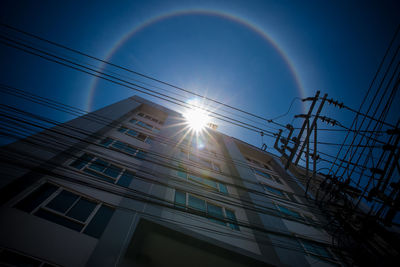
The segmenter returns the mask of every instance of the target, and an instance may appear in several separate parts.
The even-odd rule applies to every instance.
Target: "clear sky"
[[[400,1],[67,1],[2,1],[0,5],[1,22],[5,23],[73,48],[151,76],[267,118],[273,118],[286,112],[295,96],[301,98],[313,95],[319,90],[355,109],[359,106],[399,22]],[[86,110],[94,110],[138,93],[105,81],[98,81],[93,77],[18,51],[0,44],[0,79],[3,83]],[[2,102],[49,116],[60,121],[71,119],[72,115],[48,110],[35,104],[2,94]],[[261,143],[261,135],[217,121],[221,131],[259,147]],[[295,101],[288,115],[278,120],[284,124],[290,123],[295,115],[304,111],[300,101]],[[348,126],[353,117],[348,114],[337,113],[332,109],[328,113]],[[178,107],[157,99],[143,96],[151,100],[174,109]],[[144,80],[127,73],[117,72],[131,79]],[[100,66],[97,62],[74,56],[78,59]],[[275,131],[276,126],[265,125],[260,127]],[[68,52],[46,46],[51,49],[69,56]],[[169,87],[161,86],[175,93],[183,94]],[[270,148],[274,140],[265,139]]]

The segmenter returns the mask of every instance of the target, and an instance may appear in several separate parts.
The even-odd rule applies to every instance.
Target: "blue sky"
[[[400,8],[399,1],[136,1],[50,1],[2,1],[0,12],[2,22],[87,53],[151,76],[267,118],[272,118],[286,112],[294,97],[313,96],[318,90],[357,109],[399,22],[398,16]],[[93,77],[80,73],[2,45],[0,51],[0,64],[1,82],[84,109],[94,110],[138,93],[103,81],[96,82]],[[71,115],[53,111],[49,112],[43,107],[12,97],[2,95],[3,102],[63,121],[71,119]],[[261,135],[217,121],[221,131],[259,147],[261,143]],[[343,113],[327,108],[326,113],[349,126],[354,114]],[[300,101],[295,101],[289,114],[278,121],[284,124],[290,123],[294,115],[304,112]],[[173,105],[144,96],[151,100],[175,109]],[[139,29],[122,43],[122,38],[135,29]],[[134,79],[141,79],[119,71],[118,73]],[[265,139],[270,148],[274,140]],[[262,128],[273,130],[268,124]],[[118,49],[109,54],[119,44]],[[94,94],[90,98],[92,86]]]

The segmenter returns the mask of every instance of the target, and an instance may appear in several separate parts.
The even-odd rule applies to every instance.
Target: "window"
[[[180,170],[177,171],[177,173],[178,177],[183,178],[183,179],[197,183],[212,189],[220,192],[224,194],[228,194],[228,191],[226,185],[220,182],[218,182],[208,178],[195,175],[187,173],[187,170],[183,166],[179,164],[178,166]]]
[[[272,178],[270,174],[266,173],[256,169],[253,169],[253,171],[257,174],[262,176],[268,179],[272,180]]]
[[[299,212],[287,207],[283,206],[279,204],[275,204],[279,212],[289,219],[292,219],[301,220],[302,223],[305,223],[310,225],[315,228],[319,228],[317,224],[319,223],[313,219],[311,215],[304,214],[303,212]]]
[[[227,226],[234,230],[240,230],[237,221],[234,211],[230,210],[226,208],[207,201],[203,199],[198,197],[182,191],[176,190],[175,193],[175,207],[183,209],[191,209],[207,217],[211,221],[221,225]]]
[[[52,184],[46,183],[41,186],[14,206],[16,208],[52,222],[82,233],[89,235],[96,238],[100,237],[108,223],[114,211],[114,209],[99,202],[85,197]]]
[[[277,205],[279,211],[287,216],[303,220],[304,218],[300,215],[301,214],[293,210],[283,206],[279,205]]]
[[[145,157],[146,153],[141,149],[135,147],[126,143],[110,138],[106,138],[99,143],[105,147],[120,151],[131,156],[133,156],[137,158],[142,159]]]
[[[190,160],[199,164],[203,166],[218,172],[221,172],[221,168],[220,165],[214,162],[207,159],[203,158],[191,153],[189,153],[189,158]],[[181,150],[183,154],[181,155],[186,158],[187,152],[185,152]]]
[[[278,196],[286,199],[296,203],[300,203],[294,195],[294,194],[289,192],[283,191],[279,189],[275,188],[263,183],[261,183],[261,184],[266,191]]]
[[[269,192],[273,193],[274,194],[282,197],[286,197],[287,196],[283,193],[284,192],[280,190],[273,187],[271,187],[265,184],[262,184],[264,188],[265,189]]]
[[[160,129],[149,124],[139,120],[135,119],[131,119],[129,122],[133,124],[141,127],[154,132],[158,133],[160,130]]]
[[[164,122],[157,119],[149,115],[145,114],[141,112],[137,114],[139,116],[147,119],[157,123],[161,125],[163,125]]]
[[[105,181],[123,186],[128,187],[135,176],[133,172],[129,171],[111,163],[101,158],[96,157],[93,155],[86,153],[72,163],[69,165],[79,170],[81,170],[94,176],[100,179]]]
[[[28,266],[26,267],[33,266],[40,266],[44,267],[51,266],[56,266],[54,265],[39,259],[31,257],[25,254],[4,248],[0,248],[0,266]]]
[[[253,164],[259,167],[262,167],[262,164],[259,162],[250,158],[246,157],[245,158],[248,162]]]
[[[124,133],[127,135],[131,136],[141,141],[149,144],[152,142],[152,138],[149,136],[140,132],[134,130],[121,126],[118,130],[119,132]]]
[[[311,241],[300,239],[299,240],[305,252],[310,255],[315,256],[321,257],[327,259],[334,260],[333,256],[332,255],[326,247],[321,244]]]
[[[260,170],[255,168],[251,168],[255,174],[267,179],[268,180],[276,182],[280,184],[282,184],[281,180],[275,175]]]

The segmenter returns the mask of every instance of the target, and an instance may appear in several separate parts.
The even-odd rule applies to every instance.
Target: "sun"
[[[188,124],[189,128],[196,132],[199,132],[203,130],[210,121],[210,118],[206,112],[201,109],[197,108],[192,108],[185,113],[183,114]]]

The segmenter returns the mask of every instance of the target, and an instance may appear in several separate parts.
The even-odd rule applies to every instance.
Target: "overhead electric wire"
[[[88,54],[83,52],[49,40],[34,34],[30,33],[9,25],[2,23],[0,25],[4,27],[23,34],[58,47],[65,49],[72,52],[92,59],[117,68],[128,72],[148,79],[171,87],[185,92],[207,100],[226,107],[257,118],[267,122],[274,123],[280,126],[283,126],[274,122],[270,119],[267,119],[260,116],[243,110],[224,103],[196,93],[191,91],[160,80],[127,68],[99,58]]]
[[[1,36],[0,37],[10,42],[16,43],[18,45],[14,45],[7,42],[1,41],[0,42],[6,45],[20,50],[53,62],[85,73],[108,81],[125,87],[163,100],[178,105],[182,106],[189,109],[194,107],[199,108],[209,113],[208,116],[215,118],[219,120],[224,121],[243,128],[259,133],[263,133],[268,136],[273,137],[274,133],[268,130],[264,129],[258,127],[229,117],[215,112],[203,107],[196,105],[187,103],[179,99],[160,93],[148,88],[132,83],[105,73],[82,65],[44,51],[31,47],[30,46],[11,39],[7,37]],[[66,64],[57,60],[61,60],[67,62]],[[32,51],[31,50],[44,54],[42,55]],[[75,67],[67,64],[72,64],[78,67]],[[57,59],[49,58],[48,56],[56,58]],[[28,48],[26,49],[19,46],[21,46]],[[82,68],[89,70],[87,71],[80,68]],[[107,78],[100,75],[102,75],[109,77]],[[152,93],[146,92],[148,91]]]
[[[90,68],[81,65],[48,53],[20,43],[6,37],[2,37],[10,41],[16,42],[18,44],[33,50],[38,51],[45,54],[67,62],[87,69],[94,72],[100,73],[107,76],[107,77],[114,78],[118,80],[136,86],[142,89],[134,88],[126,85],[104,77],[100,77],[100,76],[69,65],[47,57],[22,48],[17,46],[11,45],[13,47],[21,50],[25,52],[33,54],[43,58],[63,65],[83,72],[118,84],[129,88],[149,95],[155,97],[159,98],[178,105],[184,106],[188,108],[187,104],[180,100],[172,97],[173,101],[163,98],[165,97],[172,98],[164,94],[158,93],[164,97],[157,96],[144,91],[141,89],[147,90],[153,93],[154,91],[150,89],[134,84],[128,82],[123,80]],[[207,110],[209,112],[215,114],[210,116],[220,120],[225,121],[238,126],[272,137],[274,137],[276,134],[267,130],[249,124],[242,121],[236,120],[232,118]],[[176,101],[180,102],[182,103],[177,103]],[[5,43],[7,45],[11,44]],[[227,119],[231,121],[227,121]],[[223,118],[219,117],[222,116]]]
[[[206,198],[216,200],[222,203],[235,206],[246,209],[254,210],[261,213],[265,213],[268,208],[255,203],[255,208],[245,205],[237,206],[241,204],[238,202],[227,202],[223,200],[214,198],[209,195],[207,196],[202,195],[197,191],[191,191],[194,189],[190,189],[186,188],[184,189],[177,187],[172,187],[168,183],[164,183],[154,179],[150,179],[147,177],[140,176],[137,172],[135,175],[136,179],[144,178],[144,180],[151,183],[155,183],[163,185],[169,187],[173,189],[183,190],[187,192],[196,194]],[[167,174],[161,173],[156,173],[143,170],[143,166],[137,165],[137,166],[142,168],[140,169],[132,168],[132,162],[126,162],[123,160],[119,159],[116,163],[123,167],[139,171],[141,173],[145,173],[152,176],[163,177]],[[107,157],[107,159],[113,162],[117,160],[111,158],[109,154],[105,154],[98,151],[85,149],[83,152],[90,152],[95,154],[99,154]],[[73,154],[68,153],[64,153],[70,158],[75,159],[79,159],[80,157]],[[21,166],[14,160],[10,160],[13,158],[13,154],[10,154],[8,159],[17,166]],[[70,171],[72,170],[60,165],[54,165],[55,168],[61,168]],[[72,171],[77,172],[81,176],[85,177],[88,175],[76,170]],[[275,213],[266,213],[271,215],[276,216],[276,210],[273,209],[270,211]],[[235,199],[234,195],[231,194],[226,197]],[[104,149],[101,145],[94,143],[91,144],[96,145]],[[182,183],[183,181],[179,178],[175,180]],[[209,191],[202,187],[198,187],[203,189],[200,191]],[[48,148],[54,149],[54,144]],[[246,200],[240,199],[241,202],[247,202]],[[166,177],[171,180],[170,174]],[[157,162],[149,161],[154,164],[157,164]],[[43,149],[42,144],[38,147]],[[31,161],[35,158],[29,157]],[[61,142],[60,145],[66,145]],[[93,175],[94,179],[99,179],[94,176]],[[271,197],[267,195],[269,198]],[[257,207],[263,208],[261,209]],[[232,186],[231,184],[228,185]]]
[[[241,162],[237,160],[233,160],[233,162],[236,162],[234,163],[239,164],[243,166],[247,166],[247,163],[245,162]],[[227,159],[224,157],[223,156],[222,159],[232,161],[232,160],[233,159]],[[56,125],[60,123],[58,122],[51,122],[54,123]],[[80,132],[80,129],[74,129],[78,132]],[[170,143],[168,144],[176,145],[176,143]],[[163,141],[165,144],[166,140],[165,137]],[[329,156],[328,154],[321,152],[323,154]],[[111,120],[108,121],[109,122],[111,123]],[[222,158],[217,158],[217,159],[221,159]],[[121,125],[123,124],[119,124],[117,125]],[[92,114],[91,114],[91,115],[95,116]],[[103,117],[102,117],[103,119],[105,118]],[[1,89],[1,85],[0,87]],[[71,107],[70,105],[69,107]],[[332,155],[331,157],[333,157]],[[106,122],[107,123],[107,120]]]
[[[362,101],[354,119],[350,127],[350,129],[353,127],[356,122],[359,115],[361,115],[361,110],[370,93],[381,70],[386,60],[387,56],[388,56],[395,41],[400,30],[400,24],[399,24],[389,44],[388,48],[387,48],[383,57],[372,80],[366,93]],[[343,144],[344,144],[349,136],[350,132],[348,132],[343,142]],[[337,158],[338,158],[340,154],[343,147],[341,147],[337,153]],[[334,165],[331,165],[330,171],[332,170]],[[334,162],[336,162],[336,158]]]
[[[226,184],[230,186],[232,186],[240,188],[240,189],[250,191],[246,188],[245,188],[238,186],[234,184],[223,182]],[[267,197],[271,198],[271,196],[262,192],[258,191],[255,191],[249,190],[254,193],[269,196]],[[180,169],[175,166],[165,166],[164,164],[164,167],[171,168],[175,170],[179,170]],[[239,178],[228,174],[221,173],[224,175],[232,178],[233,179],[237,179]],[[91,142],[85,141],[86,143],[91,144],[98,146],[104,147],[100,145],[96,142],[95,143]],[[161,164],[156,158],[156,161],[150,161],[151,163],[160,165]],[[281,198],[275,198],[278,200],[282,202],[287,202],[286,200],[282,200]],[[168,157],[165,159],[170,160],[175,160],[177,159]],[[132,168],[132,165],[128,165],[124,167]],[[154,155],[158,157],[161,155],[154,153],[151,154],[156,154]],[[246,182],[254,183],[250,180]],[[186,161],[185,164],[185,165],[189,165]],[[60,144],[66,146],[64,145],[66,144],[62,143]],[[70,137],[72,136],[68,135],[66,136]],[[216,179],[214,180],[218,181],[220,180]],[[299,204],[301,206],[305,204]],[[177,178],[180,180],[182,179]],[[98,151],[97,154],[99,154]],[[196,166],[197,168],[199,167],[197,166]],[[255,184],[259,184],[257,183],[255,183]],[[74,137],[77,138],[79,137]],[[106,156],[108,155],[103,155]]]
[[[177,93],[158,86],[141,81],[128,76],[125,76],[113,71],[109,70],[103,70],[104,73],[110,73],[114,75],[114,76],[118,76],[123,78],[126,79],[140,83],[144,85],[156,88],[156,89],[164,91],[170,94],[173,94],[182,98],[186,98],[186,96]],[[219,108],[219,107],[208,105],[207,106],[208,109],[212,109],[222,111],[249,121],[256,124],[269,127],[263,123],[251,119],[239,114],[234,113],[228,110]],[[97,68],[98,66],[85,62],[82,61],[72,57],[70,57],[64,54],[58,53],[58,54],[64,58],[77,62],[88,65],[89,66]],[[31,45],[35,45],[39,48],[43,50],[44,49],[49,49],[44,47],[43,47],[29,41],[30,40],[23,39],[19,37],[13,36],[13,38],[15,38],[19,40],[20,41],[25,42]],[[50,50],[48,50],[54,54],[58,52]],[[301,99],[296,97],[295,97],[292,102],[292,105],[295,99]],[[270,127],[271,128],[275,130],[277,130],[276,128]],[[291,108],[289,108],[288,113],[290,109]]]
[[[118,78],[93,69],[71,61],[41,50],[29,46],[15,41],[6,37],[2,37],[17,44],[39,52],[48,55],[44,56],[23,48],[3,42],[5,44],[21,50],[25,52],[30,53],[43,58],[68,67],[78,70],[83,72],[106,80],[123,86],[149,95],[187,108],[191,107],[183,101],[155,91],[136,84],[131,83]],[[238,120],[219,114],[208,109],[203,109],[214,115],[210,115],[210,116],[223,121],[254,131],[258,133],[262,133],[267,136],[273,137],[277,134],[268,130],[260,128]],[[55,57],[60,60],[66,61],[67,63],[76,65],[78,68],[69,65],[47,57],[48,56]],[[106,76],[110,78],[103,77],[99,75],[85,71],[86,70],[78,69],[81,67]],[[127,83],[129,84],[140,88],[140,89],[120,83],[121,82]],[[202,107],[195,105],[191,105],[195,107],[200,108]],[[152,94],[157,93],[163,97]],[[110,79],[115,79],[119,81],[118,82]],[[172,101],[167,99],[165,98],[171,98]],[[150,91],[151,93],[146,92],[146,90]]]

